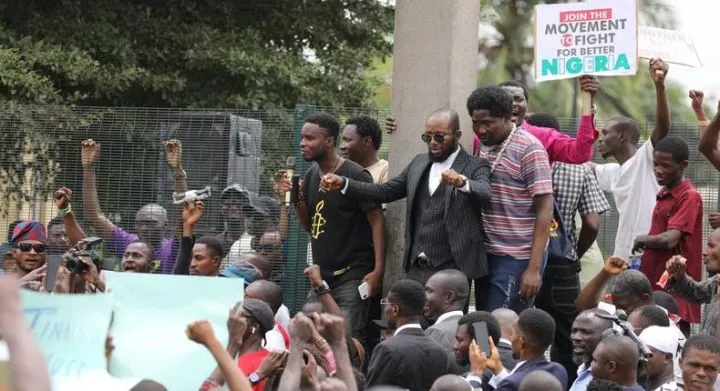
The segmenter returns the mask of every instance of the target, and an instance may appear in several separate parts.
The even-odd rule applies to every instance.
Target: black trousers
[[[549,313],[555,321],[556,327],[555,336],[550,354],[551,360],[560,364],[566,369],[568,377],[568,385],[572,384],[577,376],[577,366],[572,359],[572,343],[570,337],[573,322],[578,313],[575,306],[575,301],[580,291],[579,274],[579,263],[564,260],[548,259],[548,263],[543,275],[543,282],[539,293],[535,301],[535,306]]]

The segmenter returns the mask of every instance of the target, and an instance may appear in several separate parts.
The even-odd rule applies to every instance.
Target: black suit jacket
[[[453,187],[446,192],[444,213],[445,219],[444,223],[448,236],[453,257],[459,269],[472,279],[482,277],[488,274],[488,270],[481,216],[482,205],[490,200],[491,193],[490,180],[490,166],[487,160],[471,156],[461,148],[451,168],[467,177],[470,190],[468,194]],[[425,171],[432,163],[427,153],[417,155],[405,169],[397,176],[382,184],[371,184],[348,180],[346,194],[355,198],[383,203],[388,203],[407,197],[405,236],[405,249],[404,260],[407,269],[411,261],[412,236],[413,205],[418,186],[428,186],[427,182],[421,183],[421,179]],[[440,186],[451,186],[441,182]]]
[[[449,358],[447,352],[436,342],[430,337],[426,336],[421,329],[405,329],[375,347],[368,367],[367,380],[368,387],[380,385],[393,385],[413,391],[426,391],[430,389],[434,381],[439,377],[451,371]]]

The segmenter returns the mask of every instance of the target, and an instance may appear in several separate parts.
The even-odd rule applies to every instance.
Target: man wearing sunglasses
[[[39,289],[42,279],[44,275],[43,271],[46,263],[47,251],[47,236],[45,227],[39,221],[25,221],[15,226],[11,240],[12,248],[11,255],[15,263],[15,273],[28,288],[33,289]]]
[[[484,277],[488,272],[483,237],[480,230],[480,207],[490,199],[489,166],[488,161],[471,157],[459,144],[461,134],[458,114],[450,108],[441,108],[432,113],[427,120],[425,128],[420,136],[428,147],[428,153],[418,154],[399,175],[382,184],[364,183],[333,174],[325,175],[321,183],[322,189],[339,190],[344,194],[359,200],[387,203],[407,197],[404,262],[408,277],[424,285],[432,274],[445,269],[459,269],[470,279]]]

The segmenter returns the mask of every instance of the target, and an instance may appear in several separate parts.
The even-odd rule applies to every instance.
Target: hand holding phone
[[[473,323],[473,327],[475,340],[479,347],[481,352],[483,352],[487,358],[490,358],[492,354],[489,344],[489,338],[487,326],[487,322],[477,322]]]
[[[46,262],[47,266],[46,275],[44,283],[45,283],[44,288],[46,292],[52,292],[54,288],[57,277],[58,271],[63,262],[63,259],[62,255],[56,255],[54,254],[49,256],[48,257]]]
[[[359,293],[362,300],[366,300],[369,296],[370,288],[370,286],[367,281],[359,285],[358,290]]]

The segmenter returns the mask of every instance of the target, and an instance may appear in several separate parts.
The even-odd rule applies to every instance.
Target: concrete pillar
[[[466,99],[476,86],[476,63],[478,44],[478,29],[480,0],[396,0],[392,85],[392,113],[399,125],[397,130],[392,134],[389,153],[390,177],[399,174],[417,153],[427,153],[427,148],[420,138],[426,119],[432,111],[440,107],[450,107],[459,112],[463,132],[462,143],[467,152],[472,150],[472,136],[471,123],[465,108]],[[405,214],[406,202],[394,202],[387,206],[386,221],[389,236],[386,257],[385,292],[403,273]]]

